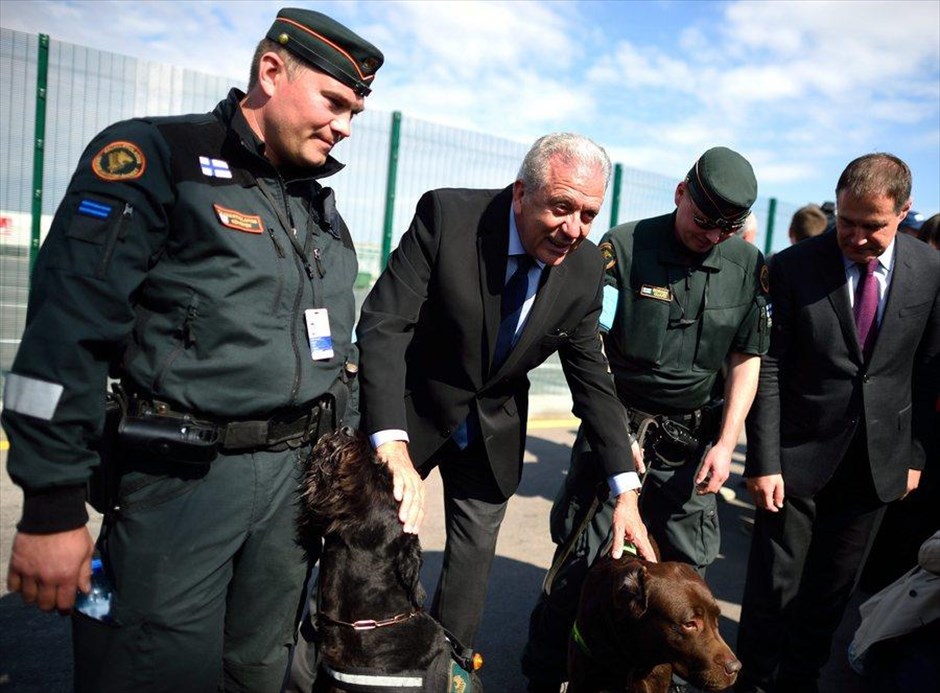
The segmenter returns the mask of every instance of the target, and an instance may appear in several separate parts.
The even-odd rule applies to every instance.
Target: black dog
[[[387,466],[376,459],[366,436],[344,428],[318,440],[307,463],[301,494],[301,510],[298,523],[301,543],[313,556],[319,548],[321,537],[324,543],[320,560],[317,622],[319,668],[315,690],[353,691],[479,691],[478,683],[452,660],[452,648],[440,624],[421,608],[426,595],[418,579],[422,562],[418,536],[404,533],[398,518],[398,502],[393,498],[391,473]]]

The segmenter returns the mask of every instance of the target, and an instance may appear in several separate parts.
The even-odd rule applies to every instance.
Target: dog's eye
[[[691,632],[699,630],[699,623],[694,620],[690,620],[682,623],[682,629],[688,632]]]

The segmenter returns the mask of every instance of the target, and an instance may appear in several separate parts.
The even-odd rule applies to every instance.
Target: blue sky
[[[872,151],[891,151],[909,162],[914,174],[914,208],[927,216],[940,212],[940,0],[815,2],[811,0],[709,2],[691,0],[570,2],[361,1],[290,3],[329,13],[378,45],[387,57],[366,107],[529,142],[547,131],[570,130],[585,133],[606,146],[615,162],[680,178],[703,150],[717,144],[733,147],[752,160],[762,193],[797,205],[831,199],[838,175],[851,158]],[[255,45],[283,2],[141,0],[117,2],[3,0],[0,9],[1,26],[243,80]]]

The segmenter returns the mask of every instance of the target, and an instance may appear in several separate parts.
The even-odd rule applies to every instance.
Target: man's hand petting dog
[[[621,559],[626,541],[634,545],[641,557],[651,562],[656,562],[656,557],[645,526],[640,517],[638,506],[638,494],[631,490],[618,495],[613,517],[613,541],[611,549],[611,556],[615,559]]]
[[[403,532],[417,534],[425,514],[425,490],[423,481],[412,463],[406,441],[391,441],[378,446],[376,453],[377,458],[388,466],[393,475],[393,492],[395,500],[400,501],[399,519],[403,524]]]
[[[319,555],[319,570],[312,617],[316,650],[305,649],[307,659],[295,667],[302,690],[307,690],[305,678],[312,678],[316,693],[371,690],[450,691],[460,684],[467,693],[482,692],[478,676],[452,655],[454,648],[440,625],[423,608],[425,593],[420,581],[421,549],[418,535],[401,531],[398,498],[392,495],[392,466],[377,459],[365,434],[342,428],[319,439],[305,463],[298,519],[298,538],[310,557]]]

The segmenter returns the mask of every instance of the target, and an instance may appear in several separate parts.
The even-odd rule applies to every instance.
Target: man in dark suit
[[[635,460],[640,451],[628,434],[626,413],[617,399],[601,348],[597,322],[602,308],[604,261],[596,246],[585,239],[602,204],[611,166],[605,151],[586,138],[568,133],[541,137],[526,155],[514,184],[502,190],[431,190],[420,199],[413,221],[364,304],[358,328],[363,429],[371,436],[379,457],[391,467],[405,531],[416,532],[424,509],[421,479],[437,465],[444,485],[447,540],[442,573],[431,611],[467,648],[471,646],[479,624],[500,523],[521,476],[526,434],[528,372],[557,351],[573,398],[575,415],[582,419],[618,500],[613,553],[619,558],[624,538],[636,544],[642,554],[653,557],[637,508]],[[508,295],[521,283],[522,307],[508,307]]]
[[[925,463],[924,447],[938,381],[938,348],[940,344],[940,256],[925,245],[896,231],[910,208],[911,175],[906,163],[889,154],[870,154],[850,162],[837,183],[837,229],[782,250],[771,264],[772,333],[770,349],[762,362],[758,392],[748,423],[747,486],[757,506],[738,640],[738,655],[744,665],[736,690],[816,691],[817,681],[885,504],[915,490]]]

